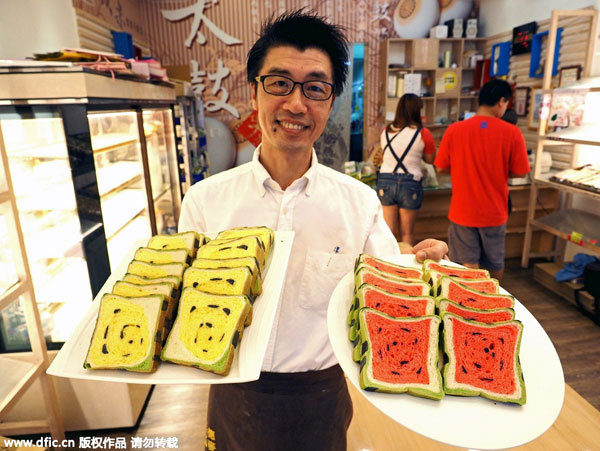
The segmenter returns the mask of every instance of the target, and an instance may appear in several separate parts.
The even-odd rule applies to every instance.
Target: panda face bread
[[[135,298],[124,297],[112,294],[106,294],[101,298],[98,318],[85,361],[84,367],[90,369],[125,369],[130,371],[151,372],[155,370],[158,364],[157,357],[161,351],[162,329],[166,313],[166,302],[163,296],[157,295]]]
[[[205,293],[191,288],[187,288],[183,290],[179,305],[178,315],[161,356],[162,360],[180,364],[193,366],[222,375],[229,374],[234,355],[234,350],[238,346],[244,327],[245,320],[251,309],[247,296],[230,296]]]

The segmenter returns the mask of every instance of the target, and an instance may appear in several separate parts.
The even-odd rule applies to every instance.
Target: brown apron
[[[206,449],[212,451],[346,451],[346,433],[352,417],[352,403],[343,373],[338,364],[326,370],[295,373],[261,373],[259,380],[247,383],[214,385],[210,388],[208,408]]]

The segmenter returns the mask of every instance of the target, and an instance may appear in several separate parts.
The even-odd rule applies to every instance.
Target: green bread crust
[[[267,258],[274,243],[274,231],[266,226],[257,226],[253,227],[238,227],[219,232],[216,239],[224,239],[239,238],[249,236],[258,236],[264,245]]]
[[[190,288],[185,288],[182,293],[177,317],[160,356],[161,360],[187,366],[191,366],[225,376],[229,373],[234,356],[235,350],[238,346],[243,334],[246,316],[251,315],[252,307],[247,297],[239,295],[231,296],[206,293]],[[230,305],[234,303],[238,305],[239,316],[235,320],[234,327],[228,339],[229,344],[217,359],[210,361],[203,360],[187,349],[181,340],[182,310],[188,305],[185,300],[189,297],[204,305]]]
[[[167,302],[163,295],[152,295],[136,298],[114,295],[116,294],[108,293],[102,296],[96,322],[86,357],[83,365],[85,369],[95,370],[96,369],[120,369],[135,372],[142,372],[149,373],[157,370],[159,362],[159,358],[162,348],[163,330],[166,317],[166,310],[165,305]],[[117,365],[95,364],[92,354],[92,348],[94,341],[103,339],[105,332],[99,330],[101,316],[105,313],[106,300],[111,298],[136,304],[143,306],[146,311],[151,313],[154,317],[154,323],[148,325],[149,331],[149,335],[152,339],[145,359],[136,365]]]
[[[465,276],[460,274],[465,274],[471,273],[475,271],[481,272],[483,277],[479,278],[490,278],[489,271],[481,269],[472,269],[464,267],[458,267],[447,265],[443,265],[440,263],[430,259],[426,259],[423,263],[423,273],[424,271],[423,279],[429,283],[433,286],[434,282],[432,282],[432,274],[430,274],[430,271],[439,271],[434,267],[439,266],[449,269],[454,273],[453,276],[459,277],[463,277]]]
[[[185,263],[157,264],[142,262],[133,260],[129,264],[126,272],[132,274],[152,279],[153,278],[160,278],[168,276],[175,276],[181,279],[183,277],[183,273],[187,266]]]
[[[395,318],[372,309],[364,308],[359,311],[360,331],[361,339],[364,352],[360,361],[360,375],[359,379],[361,388],[367,391],[373,391],[391,393],[405,393],[434,400],[441,400],[444,396],[442,378],[438,366],[439,350],[439,332],[440,318],[436,315],[406,318]],[[373,379],[372,355],[373,351],[367,325],[367,319],[370,314],[378,315],[406,328],[410,328],[411,324],[430,319],[428,351],[426,358],[426,365],[430,380],[429,384],[414,383],[396,384],[379,381]]]
[[[179,249],[183,247],[187,250],[189,257],[193,258],[194,257],[199,246],[205,243],[205,235],[191,231],[187,232],[172,234],[159,234],[151,237],[146,247],[159,250],[170,249]]]
[[[208,269],[232,268],[245,266],[248,267],[252,275],[254,281],[252,285],[252,292],[255,298],[262,293],[262,277],[259,264],[256,257],[238,257],[240,258],[220,259],[216,259],[198,258],[193,261],[191,266],[195,268]]]
[[[473,321],[469,321],[453,313],[445,312],[442,316],[444,352],[448,360],[443,369],[444,383],[444,390],[446,394],[461,396],[480,396],[495,401],[524,405],[526,402],[526,389],[519,357],[523,326],[521,322],[517,320],[489,324]],[[455,321],[476,326],[482,328],[486,328],[492,330],[507,325],[518,328],[518,335],[514,351],[513,376],[516,386],[515,393],[512,395],[501,394],[475,386],[458,383],[455,378],[457,362],[452,344],[453,342],[453,326]],[[493,377],[493,374],[486,373],[486,377]]]
[[[354,282],[355,290],[365,283],[369,283],[364,281],[364,275],[371,274],[386,281],[403,284],[411,286],[418,286],[421,290],[421,296],[429,296],[431,293],[431,287],[427,282],[416,279],[409,279],[397,277],[389,274],[381,272],[368,266],[359,266],[355,273]],[[384,289],[386,288],[378,287]]]
[[[472,295],[473,302],[478,299],[483,301],[486,300],[494,300],[492,299],[500,300],[506,304],[506,306],[495,306],[492,308],[514,308],[514,298],[512,295],[496,294],[489,294],[483,293],[456,282],[452,277],[445,276],[440,279],[440,293],[436,298],[436,303],[439,308],[439,302],[443,299],[447,299],[459,304],[458,300],[452,298],[449,291],[451,286],[454,285]],[[479,308],[476,303],[471,307]]]
[[[199,249],[196,255],[197,258],[224,259],[244,257],[257,257],[261,271],[264,271],[266,260],[266,252],[264,242],[257,236],[251,235],[240,238],[226,239],[215,239],[206,244]]]
[[[188,249],[155,249],[147,247],[139,247],[136,251],[132,260],[143,261],[149,263],[161,264],[180,263],[189,264],[191,260],[188,254]]]
[[[481,309],[472,308],[465,306],[463,306],[447,299],[441,298],[439,301],[439,314],[441,317],[443,313],[451,313],[455,314],[457,313],[447,311],[449,306],[453,306],[458,309],[459,309],[467,315],[470,313],[483,314],[505,313],[511,316],[511,320],[514,320],[515,316],[514,309],[510,308],[486,309],[487,310]],[[463,316],[464,319],[470,319],[467,317]]]
[[[496,287],[496,294],[499,293],[499,281],[493,278],[477,279],[472,279],[464,278],[453,276],[449,276],[445,274],[435,270],[430,270],[428,273],[430,277],[428,281],[432,286],[432,292],[436,296],[440,294],[441,287],[440,283],[442,278],[445,277],[449,278],[454,281],[463,284],[464,282],[475,281],[485,281],[493,283]]]
[[[400,294],[390,293],[378,287],[365,283],[360,286],[356,291],[348,320],[350,328],[349,333],[349,340],[354,342],[358,334],[359,325],[358,318],[358,312],[361,308],[366,307],[364,296],[367,291],[375,291],[392,298],[399,302],[409,303],[421,300],[427,300],[428,305],[426,309],[426,315],[435,315],[435,306],[436,306],[434,298],[430,296],[408,296]]]
[[[382,271],[370,265],[365,260],[370,258],[377,261],[389,266],[403,270],[407,270],[418,271],[422,276],[418,279],[422,279],[423,273],[423,269],[419,268],[404,266],[392,263],[375,257],[369,254],[361,253],[358,257],[355,262],[354,272],[356,273],[359,268],[365,266],[381,272]],[[399,275],[391,273],[385,273],[395,277],[400,277]]]

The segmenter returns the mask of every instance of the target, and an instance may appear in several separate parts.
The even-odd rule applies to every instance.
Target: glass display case
[[[79,219],[66,141],[62,121],[55,111],[37,111],[24,118],[18,114],[0,113],[0,123],[22,229],[33,283],[45,335],[50,342],[62,342],[69,336],[93,299],[83,248],[83,237]],[[1,312],[0,336],[7,350],[19,350],[28,345],[28,340],[23,313],[17,301]],[[8,258],[6,245],[0,250],[3,262]],[[7,226],[0,224],[5,231]]]
[[[169,84],[116,79],[77,68],[5,68],[0,65],[0,151],[6,154],[35,294],[48,348],[59,349],[75,328],[113,269],[118,266],[135,241],[172,230],[178,220],[181,198],[173,130],[172,107],[176,100],[174,88]],[[29,344],[23,311],[17,299],[0,312],[0,353],[28,351]],[[14,284],[17,276],[11,262],[5,219],[0,209],[0,293]],[[0,202],[3,188],[7,190],[7,183],[0,179]]]
[[[179,200],[181,196],[179,185],[176,145],[173,130],[173,118],[171,109],[158,109],[146,110],[142,113],[148,160],[148,167],[154,211],[156,222],[156,229],[158,233],[176,233],[176,220],[179,216]]]
[[[111,268],[116,268],[135,239],[151,238],[152,233],[142,157],[137,115],[136,111],[114,111],[88,114],[96,175],[109,258]]]

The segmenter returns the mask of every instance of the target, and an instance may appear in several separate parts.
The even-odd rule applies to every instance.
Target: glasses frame
[[[302,93],[307,99],[315,101],[326,101],[330,99],[334,94],[335,84],[320,80],[307,80],[303,82],[298,82],[286,76],[277,74],[266,74],[266,75],[255,76],[255,81],[261,84],[265,93],[276,96],[287,96],[291,94],[294,90],[297,84],[299,85]],[[287,94],[276,94],[269,92],[265,89],[264,80],[269,77],[278,77],[286,79],[292,82],[292,86],[290,90]],[[320,99],[316,99],[308,96],[304,90],[304,84],[313,82],[323,83],[332,87],[331,92],[327,98]]]

